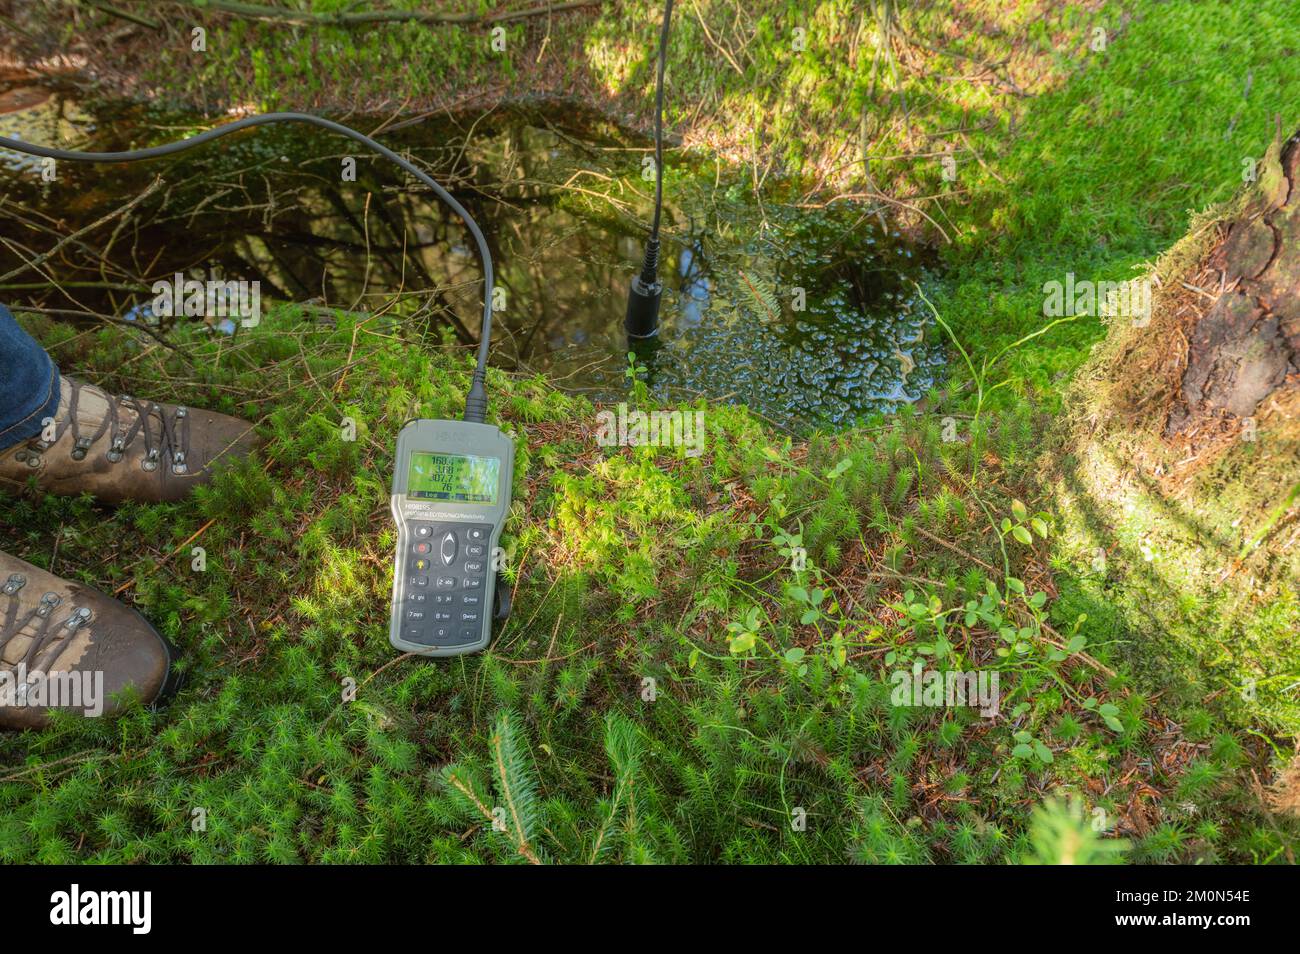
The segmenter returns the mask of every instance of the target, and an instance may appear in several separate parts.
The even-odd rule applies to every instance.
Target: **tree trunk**
[[[1295,137],[1277,157],[1271,152],[1262,165],[1261,188],[1250,198],[1244,211],[1226,227],[1226,238],[1206,264],[1218,277],[1213,304],[1194,324],[1189,338],[1186,369],[1182,375],[1181,389],[1166,426],[1166,435],[1185,433],[1207,415],[1248,419],[1282,387],[1295,387],[1300,369],[1300,187],[1300,137]]]
[[[1196,217],[1189,234],[1162,257],[1148,275],[1153,287],[1149,323],[1117,318],[1071,388],[1054,469],[1063,512],[1063,537],[1082,570],[1082,604],[1113,619],[1134,664],[1172,692],[1211,701],[1236,723],[1275,733],[1300,733],[1300,492],[1300,134],[1284,144],[1278,138],[1258,167],[1258,177],[1225,206]]]

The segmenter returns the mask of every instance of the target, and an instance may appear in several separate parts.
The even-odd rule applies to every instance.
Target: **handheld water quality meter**
[[[432,656],[448,656],[485,648],[494,614],[503,619],[510,609],[507,589],[496,599],[496,567],[492,558],[509,504],[513,465],[513,440],[485,422],[488,404],[485,384],[492,320],[493,263],[485,237],[468,211],[422,169],[375,140],[344,125],[311,114],[273,113],[246,117],[180,141],[134,150],[97,153],[58,149],[1,137],[0,147],[46,158],[91,163],[131,162],[168,156],[250,127],[285,122],[309,124],[349,138],[393,162],[428,187],[461,218],[475,242],[482,263],[485,291],[477,363],[471,378],[463,421],[419,420],[408,423],[399,434],[391,500],[392,512],[399,527],[390,619],[390,642],[399,649]]]
[[[134,150],[94,153],[52,148],[0,136],[0,147],[49,159],[99,163],[131,162],[169,156],[250,127],[282,122],[305,123],[341,135],[392,161],[431,190],[462,219],[475,242],[483,268],[484,302],[477,363],[471,378],[463,421],[421,419],[408,422],[398,434],[390,506],[398,528],[390,618],[390,643],[399,650],[431,656],[449,656],[483,649],[490,640],[491,620],[509,615],[509,589],[496,590],[497,552],[503,522],[510,503],[514,450],[513,439],[485,421],[488,406],[485,382],[492,323],[493,262],[485,237],[467,210],[421,168],[375,140],[344,125],[310,114],[285,112],[247,116],[180,141]],[[630,339],[652,337],[657,331],[661,286],[657,277],[662,196],[662,135],[665,62],[673,0],[666,0],[660,43],[656,90],[655,156],[656,180],[653,222],[640,275],[633,279],[625,324]]]
[[[510,501],[514,451],[513,440],[494,426],[474,422],[424,419],[408,422],[398,435],[390,505],[397,530],[389,641],[398,650],[433,656],[448,656],[484,649],[490,640],[500,533]]]

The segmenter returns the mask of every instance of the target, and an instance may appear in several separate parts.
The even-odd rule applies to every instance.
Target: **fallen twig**
[[[401,23],[412,22],[436,24],[459,24],[463,25],[496,24],[583,8],[603,5],[606,0],[575,0],[525,9],[480,15],[473,13],[446,13],[412,10],[384,10],[325,12],[308,11],[239,2],[235,0],[170,0],[175,5],[227,14],[243,18],[284,24],[303,25],[359,26],[383,23]]]
[[[212,524],[216,522],[216,518],[211,518],[193,534],[175,548],[154,566],[155,571],[163,566],[173,556],[204,533]],[[114,591],[115,597],[135,585],[137,578],[133,576]]]
[[[29,269],[38,267],[70,243],[91,232],[115,218],[128,212],[145,199],[154,193],[161,185],[163,181],[159,176],[146,189],[126,203],[79,230],[63,238],[50,249],[30,260],[26,260],[16,268],[0,276],[0,282],[5,282]]]

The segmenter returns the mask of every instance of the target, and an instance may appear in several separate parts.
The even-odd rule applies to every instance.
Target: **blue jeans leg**
[[[0,304],[0,451],[41,433],[44,418],[55,416],[60,399],[60,381],[57,367],[41,346],[19,326],[8,309]]]

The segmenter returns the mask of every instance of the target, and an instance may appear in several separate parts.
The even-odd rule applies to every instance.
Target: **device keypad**
[[[403,573],[408,582],[402,614],[402,637],[409,642],[433,646],[470,644],[481,639],[487,569],[486,550],[492,527],[487,525],[444,522],[410,521],[411,543],[405,548]],[[426,590],[434,593],[431,602],[426,595]]]

